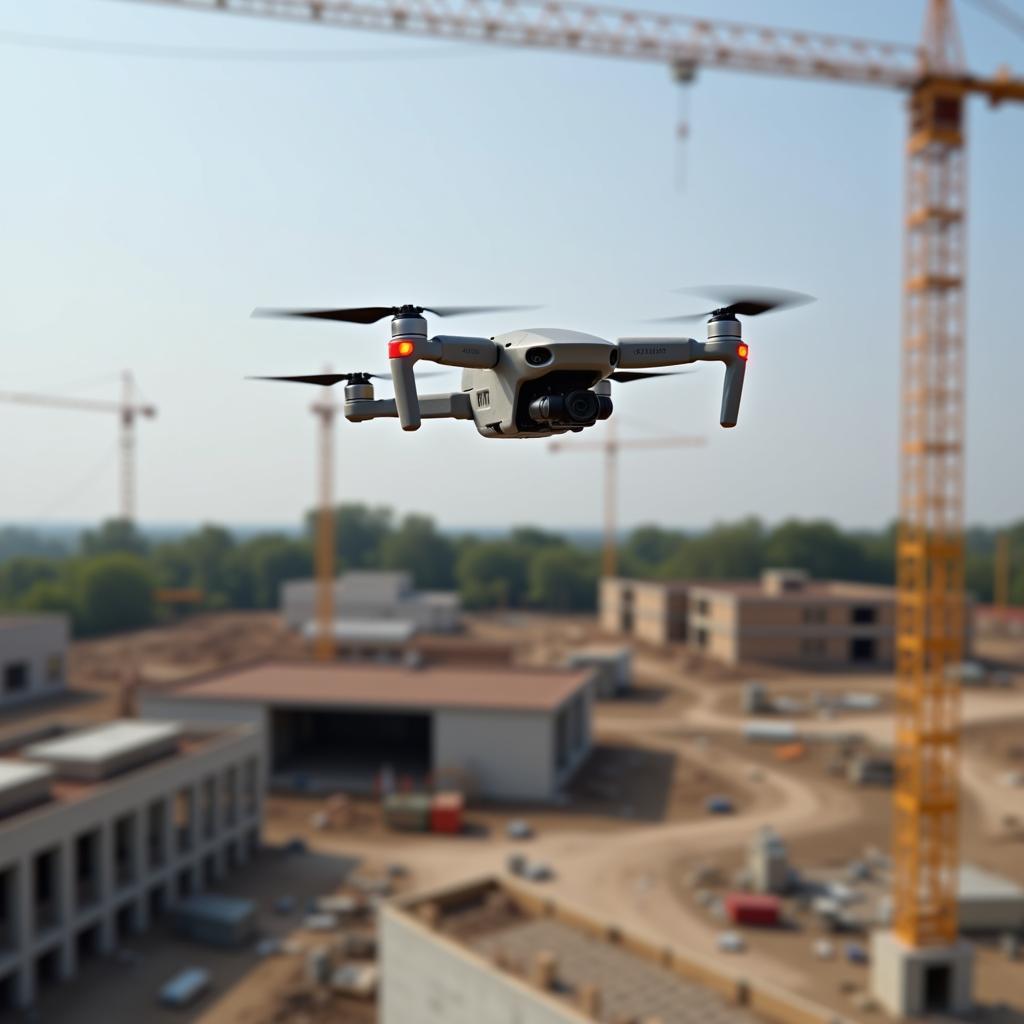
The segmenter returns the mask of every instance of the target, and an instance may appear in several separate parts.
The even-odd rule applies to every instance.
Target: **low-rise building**
[[[246,862],[259,840],[262,813],[261,742],[254,730],[243,726],[212,728],[177,723],[124,720],[18,747],[8,742],[0,762],[0,1006],[31,1006],[41,983],[72,978],[84,958],[113,951],[123,941],[147,928],[151,920],[189,896],[214,884],[233,866]]]
[[[333,612],[340,622],[401,622],[411,624],[415,632],[451,632],[459,629],[461,624],[461,603],[457,593],[444,591],[419,591],[414,588],[411,573],[397,571],[349,571],[336,579],[333,590]],[[290,628],[305,629],[316,619],[316,580],[289,580],[281,586],[281,612]]]
[[[830,1024],[836,1013],[762,982],[744,980],[719,963],[600,921],[587,911],[505,878],[486,878],[381,905],[379,922],[380,1024],[556,1024],[621,1021],[667,1024],[753,1024],[764,1021],[799,1021],[803,1024]]]
[[[0,710],[63,692],[66,686],[66,658],[69,639],[69,623],[66,616],[58,614],[33,614],[29,615],[0,615]]]
[[[439,784],[489,799],[539,801],[554,800],[590,751],[593,690],[591,670],[428,664],[418,667],[357,663],[270,662],[218,673],[140,693],[141,711],[146,717],[177,720],[251,723],[261,731],[272,784],[280,787],[371,792],[386,778],[403,778],[411,785]]]
[[[884,668],[893,665],[896,591],[894,587],[837,581],[814,581],[801,570],[769,569],[757,581],[672,582],[605,580],[601,592],[601,620],[604,631],[633,636],[656,645],[682,641],[691,649],[728,665],[756,662],[824,669],[845,667]]]

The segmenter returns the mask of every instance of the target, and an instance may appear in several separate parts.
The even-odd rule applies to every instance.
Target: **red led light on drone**
[[[413,341],[406,339],[396,339],[389,342],[388,351],[389,358],[395,358],[408,357],[414,354],[415,346]]]
[[[737,347],[737,353],[738,357],[744,360],[748,359],[749,349],[748,344],[742,343]]]

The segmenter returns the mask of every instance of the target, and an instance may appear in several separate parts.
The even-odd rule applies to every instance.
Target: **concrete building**
[[[418,591],[414,589],[411,575],[406,572],[351,571],[342,575],[335,581],[333,598],[335,615],[343,624],[353,621],[400,622],[411,623],[416,632],[450,632],[461,628],[461,602],[456,592]],[[316,618],[316,580],[292,580],[283,584],[281,590],[281,612],[290,628],[303,629]]]
[[[651,581],[604,577],[599,584],[599,620],[602,631],[610,635],[623,635],[657,646],[686,642],[687,637],[688,617],[688,584],[680,581]]]
[[[261,743],[254,730],[244,727],[210,729],[165,722],[125,720],[6,751],[0,762],[0,1006],[31,1006],[40,985],[73,977],[82,959],[112,951],[128,937],[146,929],[153,917],[223,877],[231,866],[245,862],[259,839],[261,816]]]
[[[489,878],[381,905],[379,924],[379,960],[381,971],[379,1018],[381,1024],[577,1024],[601,1021],[658,1022],[662,1024],[753,1024],[767,1020],[792,1024],[831,1024],[836,1014],[767,984],[742,980],[718,963],[601,922],[584,910],[506,879]]]
[[[670,582],[604,581],[601,592],[601,620],[604,631],[633,636],[655,644],[678,642],[728,665],[757,662],[822,669],[839,668],[885,668],[893,664],[895,609],[895,591],[892,587],[835,581],[813,581],[802,570],[770,569],[758,581]]]
[[[66,616],[55,614],[34,614],[30,615],[0,615],[0,710],[63,692],[66,686],[65,668],[69,634],[69,624]]]
[[[277,786],[371,792],[383,774],[422,784],[440,781],[486,799],[544,801],[553,800],[586,758],[591,747],[592,673],[587,670],[546,670],[514,667],[429,665],[418,668],[391,665],[299,662],[262,664],[210,675],[176,685],[141,692],[141,711],[145,717],[176,720],[251,723],[260,730],[272,783]]]

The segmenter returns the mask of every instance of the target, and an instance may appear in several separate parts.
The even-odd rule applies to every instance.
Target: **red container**
[[[781,914],[781,900],[773,895],[754,894],[743,892],[732,892],[725,897],[724,905],[730,921],[736,924],[769,927],[778,926]]]
[[[431,806],[430,819],[431,832],[447,834],[456,834],[462,832],[464,800],[460,793],[439,793],[434,796]]]

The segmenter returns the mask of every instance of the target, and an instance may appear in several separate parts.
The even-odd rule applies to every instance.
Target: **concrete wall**
[[[555,795],[557,784],[554,750],[554,719],[550,714],[455,710],[437,710],[433,716],[433,769],[435,773],[457,767],[471,778],[479,795],[491,799],[548,801]]]
[[[63,692],[66,686],[65,665],[69,636],[68,617],[60,615],[0,616],[0,709],[18,705],[50,695]],[[19,676],[23,682],[16,686],[16,680]]]
[[[688,626],[686,586],[682,584],[617,578],[601,581],[599,592],[599,619],[602,631],[609,634],[631,636],[656,646],[685,641]]]
[[[545,994],[506,974],[494,970],[485,962],[443,937],[431,932],[400,910],[383,904],[379,921],[381,981],[380,996],[380,1024],[555,1024],[584,1024],[589,1020],[567,1004],[560,1004]]]
[[[130,933],[141,932],[150,924],[151,900],[158,898],[165,907],[173,906],[187,890],[201,891],[210,875],[222,878],[232,862],[243,863],[258,840],[262,815],[262,787],[259,783],[260,738],[252,731],[211,738],[203,748],[152,764],[100,784],[90,796],[69,803],[53,802],[0,821],[0,877],[6,881],[10,913],[0,931],[0,980],[12,978],[17,1004],[28,1007],[36,997],[36,964],[41,956],[55,952],[61,980],[77,974],[79,936],[87,932],[97,935],[98,952],[109,952],[126,939],[124,920]],[[52,893],[43,918],[35,897],[35,879],[41,853],[52,854]],[[87,834],[94,845],[94,867],[86,879],[79,876],[78,839]],[[180,840],[175,817],[176,800],[182,792],[188,794],[193,812]],[[129,837],[127,871],[116,862],[116,838],[120,828]],[[209,816],[202,814],[205,793],[210,795]],[[151,835],[157,837],[158,850],[150,844]]]

